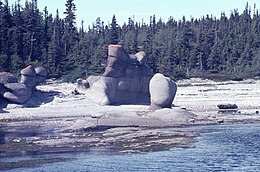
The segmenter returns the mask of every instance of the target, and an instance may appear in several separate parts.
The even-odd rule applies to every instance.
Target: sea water
[[[91,171],[95,172],[114,171],[179,171],[197,171],[201,172],[206,171],[239,171],[243,172],[252,171],[260,171],[260,124],[236,124],[232,125],[226,125],[204,126],[187,128],[187,130],[200,131],[202,135],[196,139],[197,142],[190,148],[174,148],[167,151],[163,151],[143,153],[137,153],[125,154],[115,153],[103,150],[96,150],[84,153],[44,155],[4,159],[1,161],[18,161],[22,159],[32,159],[53,157],[72,158],[71,160],[63,162],[43,164],[37,167],[20,168],[9,170],[12,171],[63,171]]]

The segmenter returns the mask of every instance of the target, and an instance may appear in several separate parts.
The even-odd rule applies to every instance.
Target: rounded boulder
[[[45,81],[48,73],[47,74],[47,69],[43,67],[37,67],[35,68],[36,76],[36,85],[37,85]]]
[[[27,66],[26,68],[22,69],[20,73],[21,73],[21,75],[29,76],[33,77],[37,75],[36,74],[35,70],[32,65]]]
[[[36,77],[36,73],[34,68],[30,65],[28,66],[22,70],[21,71],[21,79],[20,83],[24,84],[29,88],[34,89],[37,83]]]
[[[141,64],[145,64],[147,60],[146,53],[143,51],[136,53],[135,55],[137,59],[137,61]]]
[[[7,83],[17,83],[18,81],[18,79],[12,74],[8,72],[0,72],[0,83],[4,84]]]
[[[18,83],[8,83],[3,86],[9,90],[3,94],[3,97],[9,100],[10,101],[17,103],[22,103],[26,102],[29,98],[31,94],[31,90],[27,87],[26,86],[26,85]]]
[[[150,81],[149,86],[150,96],[151,104],[150,109],[153,110],[164,108],[171,108],[173,100],[174,100],[175,96],[176,95],[177,87],[176,83],[169,78],[164,76],[163,74],[158,73],[154,75]]]

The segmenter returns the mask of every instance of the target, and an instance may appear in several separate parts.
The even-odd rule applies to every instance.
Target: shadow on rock
[[[3,108],[7,108],[5,107],[11,102],[9,102],[3,98],[1,96],[0,98],[0,113],[8,113],[8,112],[3,110]]]
[[[41,105],[49,103],[53,101],[54,97],[61,94],[61,92],[55,91],[48,91],[34,90],[32,94],[30,99],[25,103],[24,102],[24,107],[30,108],[31,107],[39,107]]]

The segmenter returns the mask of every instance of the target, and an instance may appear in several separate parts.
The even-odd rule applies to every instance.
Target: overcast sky
[[[111,21],[113,14],[115,14],[118,24],[122,24],[127,21],[130,16],[133,19],[137,22],[142,22],[149,23],[150,16],[155,15],[157,19],[161,18],[165,23],[171,15],[175,20],[180,20],[184,15],[188,21],[192,17],[196,18],[200,18],[208,14],[215,16],[219,19],[221,12],[225,12],[228,17],[231,10],[237,9],[241,13],[244,9],[247,1],[251,7],[253,12],[254,3],[259,10],[260,8],[260,0],[97,0],[99,1],[91,0],[74,0],[77,9],[76,13],[77,17],[77,24],[80,25],[81,21],[84,20],[85,26],[90,25],[99,17],[106,24]],[[65,6],[66,0],[38,0],[38,7],[42,12],[45,6],[47,6],[49,13],[56,14],[56,9],[59,9],[60,17],[64,18],[63,13],[65,10]],[[9,0],[10,5],[18,0]],[[21,0],[21,5],[24,5],[25,0]]]

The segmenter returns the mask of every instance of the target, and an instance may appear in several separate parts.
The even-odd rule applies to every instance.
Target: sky
[[[112,20],[112,16],[115,15],[118,24],[121,25],[125,22],[127,22],[130,16],[135,22],[143,22],[148,24],[151,16],[155,15],[157,20],[160,18],[166,23],[171,15],[176,21],[180,20],[184,15],[188,21],[191,17],[196,18],[200,18],[207,15],[207,14],[215,16],[219,19],[221,12],[225,12],[226,16],[229,16],[231,11],[238,8],[239,13],[242,13],[245,8],[247,1],[251,7],[253,12],[254,3],[256,4],[256,8],[260,9],[260,0],[100,0],[96,1],[92,0],[74,0],[76,7],[77,25],[80,26],[83,19],[84,23],[84,27],[88,27],[88,25],[92,26],[92,22],[93,24],[99,16],[106,25]],[[49,13],[56,14],[56,10],[59,9],[60,18],[64,18],[63,12],[65,11],[65,6],[66,0],[38,0],[38,7],[42,12],[45,6],[47,6]],[[9,5],[13,4],[18,0],[9,0]],[[20,0],[20,4],[23,5],[26,0]]]

